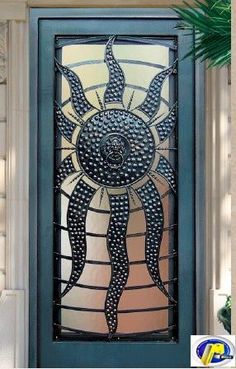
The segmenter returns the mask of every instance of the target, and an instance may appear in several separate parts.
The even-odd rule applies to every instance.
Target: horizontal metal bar
[[[141,237],[146,235],[146,232],[140,232],[142,233],[129,234],[125,237],[129,238],[136,237]]]
[[[107,85],[105,82],[104,84],[100,84],[91,86],[84,89],[84,91],[85,93],[90,91],[97,90],[97,89],[106,87]],[[146,93],[149,90],[141,86],[137,86],[132,84],[125,84],[125,87],[135,89],[133,90],[138,90],[142,91]],[[170,108],[170,104],[167,100],[162,97],[161,98],[161,102],[162,102],[169,108]],[[61,107],[63,107],[67,105],[71,101],[69,97],[68,99],[64,101],[61,103]]]
[[[106,238],[107,236],[107,234],[98,234],[90,232],[86,232],[86,236],[94,237],[99,238]]]
[[[71,306],[65,305],[61,305],[57,303],[54,303],[54,306],[60,309],[63,309],[76,311],[89,312],[94,312],[103,313],[106,311],[103,309],[87,308]]]
[[[110,211],[109,210],[101,209],[97,209],[90,206],[89,208],[88,206],[88,210],[94,212],[105,214],[110,214]]]
[[[88,210],[99,213],[110,214],[110,210],[100,209],[94,208],[90,206],[88,209]],[[130,209],[129,213],[133,213],[136,212],[143,210],[143,208],[141,207],[136,207],[138,208]]]
[[[89,264],[105,265],[109,265],[112,263],[109,261],[91,260],[86,260],[86,263]],[[167,259],[169,259],[173,258],[177,256],[177,253],[172,253],[170,254],[161,256],[160,258],[159,256],[159,261]],[[62,259],[72,260],[72,257],[67,255],[64,255],[57,252],[54,252],[55,256]],[[129,264],[131,265],[135,265],[142,264],[146,263],[146,260],[138,260],[134,261],[130,261]]]
[[[166,227],[162,230],[164,231],[172,230],[177,227],[177,224],[172,224],[174,225],[171,225],[167,227]]]
[[[94,286],[77,283],[73,286],[87,289],[98,290],[102,290],[107,291],[108,287],[109,286]],[[146,285],[142,285],[125,287],[124,290],[134,290],[150,288],[156,287],[156,285],[154,284],[148,284]],[[59,283],[67,284],[69,282],[66,280],[62,279],[58,277],[54,277],[54,280],[58,282]],[[176,283],[178,279],[176,278],[172,278],[174,279],[168,280],[163,282],[165,286],[166,285],[169,284]]]
[[[70,199],[70,195],[67,193],[62,189],[60,189],[60,192],[58,193],[60,193],[66,197],[66,198]]]
[[[72,7],[80,9],[63,9],[63,5],[60,5],[62,9],[37,9],[37,11],[31,10],[31,18],[35,18],[36,20],[45,19],[81,19],[85,18],[86,20],[93,19],[150,19],[155,19],[176,20],[180,17],[172,10],[166,9],[166,5],[163,6],[163,1],[161,4],[159,0],[146,2],[140,5],[140,1],[132,1],[132,3],[123,0],[118,2],[121,4],[116,4],[116,8],[108,8],[112,4],[108,0],[96,3],[95,11],[87,0],[80,0]],[[40,7],[51,6],[53,0],[28,0],[30,6],[35,7],[33,6],[39,7],[38,2],[45,4]],[[68,1],[64,1],[64,7],[68,8]],[[128,8],[125,13],[122,8]],[[176,2],[181,3],[183,2],[180,0],[176,0]],[[173,35],[177,32],[173,29]],[[97,8],[97,6],[103,8],[101,9]],[[166,36],[170,37],[171,35],[167,34]]]
[[[68,228],[59,224],[55,222],[53,222],[53,223],[55,227],[60,229],[63,230],[68,231]]]
[[[56,255],[56,259],[57,258],[63,259],[70,260],[72,261],[72,257],[67,255],[63,255],[57,252],[54,252],[54,254]]]
[[[164,255],[160,257],[159,256],[159,261],[162,260],[169,259],[173,258],[177,256],[177,254],[178,253],[174,252],[167,255]]]
[[[55,147],[56,152],[57,151],[68,150],[72,151],[76,151],[76,148],[74,147]]]
[[[103,286],[94,286],[88,285],[77,283],[73,286],[76,287],[88,289],[97,290],[102,290],[107,291],[107,288],[109,287]],[[58,277],[54,277],[54,280],[59,283],[67,284],[69,282],[66,280],[62,279]]]
[[[121,333],[117,332],[114,334],[113,335],[114,339],[116,337],[134,337],[142,335],[148,335],[152,334],[159,333],[167,332],[177,327],[175,326],[177,325],[172,325],[165,328],[157,330],[147,331],[138,332],[132,333]],[[80,330],[69,327],[64,326],[57,323],[54,323],[54,326],[58,327],[58,328],[73,332],[78,333],[84,336],[91,336],[108,337],[108,333],[89,332],[84,330]]]
[[[88,236],[102,238],[106,238],[107,236],[107,234],[98,234],[90,232],[86,232],[87,237]],[[145,236],[146,234],[146,232],[142,232],[142,233],[129,234],[126,236],[127,238],[138,237]]]
[[[161,195],[161,199],[162,199],[169,195],[169,194],[173,194],[173,191],[170,189],[168,190],[164,193]]]
[[[167,67],[162,65],[149,62],[146,62],[138,60],[124,59],[117,59],[118,64],[119,63],[126,64],[134,64],[147,66],[160,69],[164,69]],[[66,64],[64,65],[71,69],[72,68],[81,66],[85,65],[89,65],[104,64],[104,60],[90,60],[88,61],[78,62],[70,64]]]
[[[163,306],[149,308],[133,309],[129,309],[117,310],[118,314],[128,314],[132,313],[149,312],[160,311],[170,309],[172,309],[177,306],[175,305],[167,305]],[[56,303],[53,305],[60,309],[72,310],[75,311],[92,312],[105,313],[105,309],[88,308],[72,306],[67,305],[63,305]]]
[[[156,287],[156,284],[153,283],[151,284],[136,286],[131,286],[123,288],[126,290],[130,290],[143,289]],[[166,281],[163,282],[164,285],[171,284],[171,283],[175,283],[177,280],[177,278],[173,278],[173,279]]]
[[[143,44],[159,46],[167,47],[171,50],[177,50],[177,45],[175,45],[173,36],[169,36],[162,39],[158,36],[155,38],[148,36],[142,36],[140,39],[135,36],[129,36],[131,37],[120,35],[116,35],[116,45],[123,45],[128,43],[139,44]],[[86,44],[96,43],[100,43],[100,45],[105,45],[108,39],[108,36],[104,36],[100,36],[84,37],[73,36],[69,37],[58,37],[56,41],[56,48],[61,48],[65,46],[77,45]],[[166,68],[162,65],[156,64],[143,61],[135,61],[135,62],[143,64],[147,66],[152,66],[157,67],[162,69]],[[78,66],[83,65],[91,64],[91,60],[87,61],[81,62],[65,65],[70,68]],[[92,62],[96,64],[99,63],[104,63],[104,60],[95,60]],[[128,61],[125,59],[116,59],[120,63],[125,63]]]

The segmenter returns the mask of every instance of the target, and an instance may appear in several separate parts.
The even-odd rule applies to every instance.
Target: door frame
[[[38,78],[38,48],[34,46],[38,44],[38,28],[40,19],[47,19],[59,18],[61,19],[86,17],[93,10],[95,19],[98,13],[98,9],[51,9],[31,10],[30,25],[30,116],[30,135],[31,139],[30,144],[30,191],[29,195],[30,201],[29,207],[30,211],[29,223],[30,263],[29,268],[30,280],[29,297],[30,305],[29,340],[30,344],[29,357],[29,362],[31,367],[37,367],[37,353],[38,331],[37,327],[38,323],[37,318],[38,314],[37,305],[37,285],[38,287],[37,274],[38,267],[37,258],[37,166],[37,138],[37,122],[38,98],[37,94]],[[205,133],[204,78],[204,63],[195,62],[195,92],[194,97],[195,119],[195,181],[194,185],[195,189],[195,246],[197,244],[195,256],[195,285],[196,291],[195,295],[196,299],[195,319],[197,334],[204,333],[207,312],[205,307],[206,301],[206,290],[201,287],[206,285],[205,275],[206,275],[205,265],[202,261],[205,257],[206,252],[205,245],[205,167],[202,163],[205,163],[205,136],[201,133]],[[139,9],[139,18],[142,17],[173,19],[178,19],[178,17],[171,9],[148,9]],[[101,10],[100,17],[107,18],[115,17],[128,18],[135,18],[137,10],[131,9],[114,9],[108,8]]]

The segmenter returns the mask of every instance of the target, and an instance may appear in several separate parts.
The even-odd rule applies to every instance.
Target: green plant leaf
[[[225,305],[218,311],[217,315],[218,321],[222,323],[226,331],[231,334],[231,296],[228,296]]]
[[[189,51],[185,57],[191,56],[196,59],[205,60],[209,61],[208,66],[214,66],[221,67],[224,65],[230,64],[231,60],[231,0],[206,0],[203,2],[200,0],[194,0],[194,5],[189,5],[187,1],[184,0],[183,2],[187,8],[179,7],[174,7],[175,11],[182,19],[176,28],[183,30],[194,31],[196,36],[196,41],[194,47]]]

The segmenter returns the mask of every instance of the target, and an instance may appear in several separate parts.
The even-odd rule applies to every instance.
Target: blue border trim
[[[30,17],[29,28],[30,26],[29,39],[30,60],[29,64],[30,74],[29,97],[30,95],[30,145],[29,166],[30,170],[29,181],[29,256],[29,336],[29,366],[37,368],[37,353],[38,349],[37,340],[38,322],[37,318],[38,314],[38,279],[38,244],[37,235],[38,215],[37,217],[38,200],[37,196],[38,192],[38,175],[37,171],[38,155],[38,84],[38,21],[34,18]]]

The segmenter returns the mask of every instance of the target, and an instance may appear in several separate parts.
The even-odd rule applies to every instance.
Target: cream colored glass
[[[108,189],[100,202],[100,187],[88,178],[83,179],[94,187],[97,191],[90,205],[86,220],[86,232],[100,234],[100,237],[87,236],[87,260],[107,262],[107,265],[103,265],[86,263],[82,274],[78,282],[81,285],[95,286],[108,288],[111,276],[111,269],[109,255],[107,248],[106,236],[110,220],[108,193],[125,193],[127,189]],[[165,46],[141,44],[119,44],[113,46],[113,52],[121,67],[125,76],[126,86],[124,96],[124,107],[128,106],[133,91],[135,91],[132,101],[131,110],[140,104],[144,99],[151,80],[162,69],[145,64],[150,63],[159,64],[166,68],[169,64],[169,48]],[[104,54],[105,44],[96,45],[84,44],[80,45],[70,45],[62,47],[62,58],[61,63],[72,69],[79,77],[86,92],[86,96],[92,105],[99,109],[98,95],[102,101],[107,81],[109,77],[107,67],[104,61]],[[169,326],[168,315],[168,309],[158,311],[152,311],[128,313],[118,313],[118,324],[117,333],[126,334],[140,332],[146,332],[164,329]],[[144,212],[140,207],[140,202],[134,192],[135,201],[130,197],[130,212],[127,234],[127,251],[130,262],[145,260],[145,239],[146,225]],[[156,287],[124,290],[119,303],[118,310],[134,310],[159,307],[168,305],[168,298]],[[61,309],[61,325],[67,327],[88,332],[107,333],[108,329],[104,312],[76,311]],[[98,309],[104,310],[106,295],[106,290],[98,290],[74,286],[62,299],[61,304],[76,307]],[[143,264],[130,264],[130,271],[126,287],[151,285],[153,282],[148,272],[147,265]],[[63,113],[76,123],[76,120],[70,115],[74,113],[70,101],[70,90],[66,79],[62,76],[61,101],[66,102],[63,107]],[[170,111],[167,104],[169,100],[169,78],[163,84],[161,105],[158,115],[163,117]],[[61,255],[71,256],[71,250],[68,236],[66,231],[61,231]],[[71,260],[61,259],[61,279],[68,282],[72,266]],[[160,274],[163,281],[169,281],[169,259],[159,260]],[[62,184],[62,188],[69,196],[78,180],[74,174]],[[66,227],[68,222],[66,218],[68,203],[68,198],[61,196],[61,224]],[[169,196],[164,196],[163,201],[165,227],[169,227],[170,217],[170,207]],[[161,245],[160,257],[169,254],[169,232],[165,231]],[[153,180],[161,196],[170,188],[161,176],[157,176],[157,180]],[[148,175],[142,180],[132,186],[134,190],[147,180]],[[75,154],[72,155],[74,166],[79,170],[79,165]],[[61,147],[71,147],[62,137]],[[69,154],[69,150],[62,150],[62,160]],[[164,150],[162,154],[169,159],[169,150]],[[157,133],[153,129],[153,134],[158,145]],[[168,139],[162,146],[167,148],[170,143]],[[93,64],[82,64],[89,61],[98,61]],[[99,214],[96,209],[107,211]],[[63,283],[60,290],[64,289],[65,285]],[[156,157],[154,165],[159,161]],[[134,61],[129,65],[128,60]],[[77,136],[80,129],[78,125]]]

